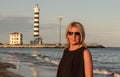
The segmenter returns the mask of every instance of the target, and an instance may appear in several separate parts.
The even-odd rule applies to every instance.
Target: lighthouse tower
[[[39,9],[40,11],[38,4],[36,4],[34,8],[34,34],[33,32],[34,40],[30,42],[32,43],[30,44],[42,44],[42,39],[39,34]]]
[[[39,37],[39,9],[40,11],[38,4],[36,4],[34,8],[34,37],[37,38]]]

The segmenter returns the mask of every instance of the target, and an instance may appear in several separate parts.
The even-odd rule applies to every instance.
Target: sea
[[[58,68],[59,62],[62,56],[64,48],[0,48],[0,61],[5,62],[7,62],[12,63],[16,65],[16,69],[9,68],[8,70],[12,71],[13,72],[21,75],[25,77],[56,77],[57,70]],[[120,77],[120,47],[109,47],[105,48],[89,48],[90,51],[92,56],[93,62],[93,77]]]

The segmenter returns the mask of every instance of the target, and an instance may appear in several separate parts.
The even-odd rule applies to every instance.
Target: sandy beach
[[[19,67],[20,68],[16,68],[16,65],[10,63],[4,62],[0,62],[0,77],[55,77],[55,70],[54,69],[52,70],[51,71],[49,67],[49,69],[45,69],[48,67],[40,66],[37,67],[32,64],[25,64],[21,63]]]
[[[15,73],[13,74],[18,74],[22,76],[13,76],[14,77],[56,77],[56,69],[48,66],[49,67],[42,65],[37,65],[33,63],[28,62],[30,63],[28,63],[24,62],[20,63],[17,69],[10,69],[12,68],[8,69],[9,71]],[[12,76],[11,76],[11,77],[12,77]]]
[[[24,77],[24,76],[17,74],[8,70],[9,68],[16,69],[16,66],[10,63],[2,62],[0,62],[0,77]]]

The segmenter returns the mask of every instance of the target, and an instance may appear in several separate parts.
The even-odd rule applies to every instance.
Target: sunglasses
[[[68,32],[67,34],[71,36],[71,35],[75,34],[73,35],[79,36],[80,34],[80,32]]]

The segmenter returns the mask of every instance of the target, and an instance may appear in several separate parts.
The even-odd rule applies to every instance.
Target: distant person
[[[59,65],[57,73],[57,77],[93,77],[93,70],[92,57],[90,52],[87,47],[86,47],[84,42],[85,38],[85,33],[84,28],[82,24],[78,22],[73,22],[69,24],[66,29],[66,37],[67,41],[66,48],[65,47],[64,52]]]

